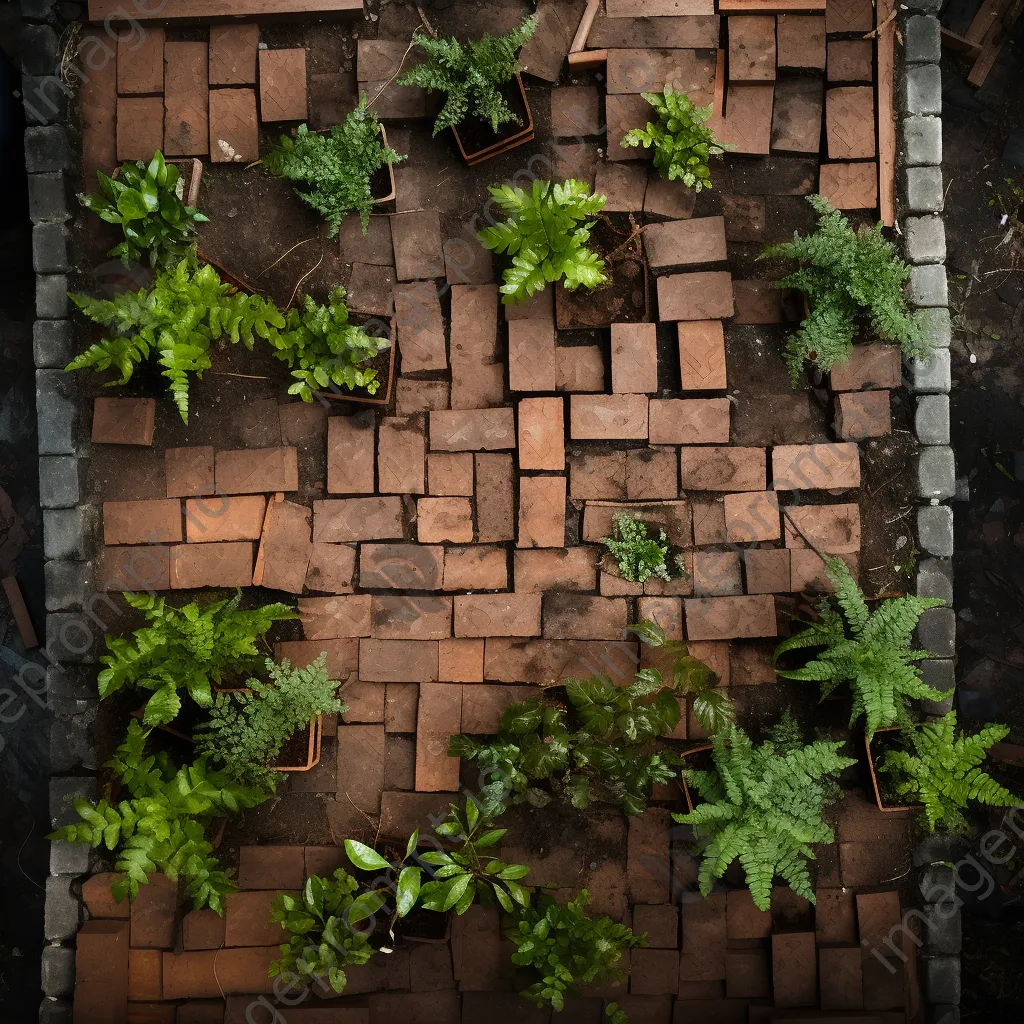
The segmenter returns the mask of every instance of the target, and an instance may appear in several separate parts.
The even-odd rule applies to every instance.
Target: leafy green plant
[[[855,760],[838,755],[842,742],[819,742],[779,751],[770,740],[755,748],[748,736],[735,725],[713,736],[713,771],[684,770],[687,781],[703,799],[690,814],[674,814],[675,821],[693,826],[705,842],[697,880],[702,894],[708,896],[716,879],[721,878],[730,864],[739,858],[756,907],[769,910],[773,879],[778,875],[796,892],[812,902],[816,902],[807,862],[814,857],[810,843],[833,843],[834,833],[821,817],[832,788],[826,783]]]
[[[358,106],[347,115],[342,124],[333,126],[327,135],[311,132],[305,124],[299,126],[294,139],[282,135],[277,146],[263,157],[262,164],[271,173],[302,184],[305,188],[296,188],[296,194],[330,223],[329,237],[336,237],[344,216],[353,211],[358,211],[365,235],[374,201],[371,186],[372,176],[384,166],[397,163],[406,158],[383,143],[378,118],[367,106],[367,97],[361,96]]]
[[[339,867],[330,879],[310,875],[300,895],[278,893],[271,906],[271,920],[279,924],[289,934],[289,941],[280,946],[282,956],[269,965],[269,978],[284,976],[291,985],[291,979],[307,980],[311,983],[326,983],[336,994],[344,992],[348,981],[344,967],[366,963],[377,950],[369,943],[369,930],[360,930],[356,926],[374,914],[379,907],[378,896],[370,891],[355,896],[361,886],[358,881]]]
[[[648,122],[646,128],[633,128],[622,138],[621,147],[628,148],[642,146],[646,149],[654,148],[654,166],[662,178],[682,181],[684,185],[697,191],[712,188],[708,160],[713,156],[721,157],[726,150],[732,147],[718,141],[706,123],[712,115],[713,105],[697,108],[686,94],[666,85],[662,93],[642,93],[643,97],[652,107],[656,115],[656,122]]]
[[[231,599],[216,601],[202,608],[194,602],[177,609],[167,605],[165,599],[149,595],[124,594],[127,604],[143,613],[149,624],[135,631],[131,639],[106,637],[108,653],[100,659],[104,667],[98,675],[98,692],[103,699],[129,686],[152,692],[145,707],[144,720],[147,724],[168,724],[181,709],[180,690],[185,689],[197,705],[208,709],[214,705],[212,686],[260,664],[257,644],[274,622],[298,617],[287,604],[276,603],[249,610],[240,610],[241,589]]]
[[[631,582],[643,583],[653,575],[668,582],[671,578],[666,560],[669,552],[668,539],[664,530],[660,530],[657,540],[648,536],[648,527],[633,513],[614,513],[613,518],[613,537],[602,537],[599,542],[605,545],[618,564],[619,571],[623,578]]]
[[[116,900],[134,899],[152,871],[161,872],[173,881],[182,880],[195,908],[207,906],[223,915],[223,897],[238,888],[222,870],[204,833],[210,819],[253,807],[270,797],[268,789],[241,786],[226,773],[208,770],[205,758],[177,769],[166,756],[146,755],[145,748],[149,730],[132,720],[126,738],[106,766],[120,778],[130,797],[114,801],[109,792],[95,804],[83,799],[75,800],[75,809],[82,821],[58,829],[47,838],[116,851],[115,870],[123,875],[110,886]]]
[[[265,666],[270,682],[251,679],[247,682],[248,692],[216,693],[210,712],[210,719],[195,732],[197,749],[216,763],[221,763],[232,778],[273,785],[279,775],[267,767],[278,757],[289,737],[308,726],[320,714],[341,713],[349,709],[337,696],[339,682],[328,678],[325,652],[306,668],[292,668],[287,659],[278,664],[267,658]]]
[[[251,349],[255,335],[268,339],[276,328],[285,327],[285,321],[272,302],[259,296],[233,292],[231,285],[223,283],[212,266],[197,267],[194,253],[159,274],[151,287],[120,293],[112,299],[94,299],[77,293],[69,296],[88,319],[111,328],[112,335],[93,345],[68,364],[67,371],[91,367],[103,371],[114,366],[122,376],[111,384],[125,384],[131,377],[136,366],[154,356],[169,384],[169,389],[184,422],[188,422],[189,374],[200,376],[211,366],[210,349],[214,341],[223,337],[232,343],[242,342]]]
[[[121,226],[125,239],[107,253],[118,258],[126,265],[148,253],[151,266],[171,267],[186,256],[193,242],[197,224],[209,220],[194,207],[185,205],[180,194],[181,180],[177,167],[167,163],[158,149],[150,161],[134,161],[123,163],[113,178],[98,170],[99,194],[78,194],[79,202],[106,222]]]
[[[873,226],[863,225],[855,231],[844,216],[820,195],[806,197],[819,216],[818,230],[804,237],[796,233],[791,241],[766,248],[761,257],[799,260],[800,268],[776,281],[777,288],[797,289],[807,296],[810,311],[798,330],[787,338],[786,359],[793,385],[797,384],[807,359],[824,371],[849,360],[859,324],[864,321],[879,337],[898,343],[906,356],[918,357],[927,353],[929,344],[916,320],[909,313],[903,293],[903,285],[910,275],[910,268],[899,256],[895,245],[883,238],[881,222]]]
[[[536,17],[526,17],[520,25],[504,35],[494,36],[485,33],[480,39],[464,45],[454,38],[436,39],[416,32],[412,41],[426,52],[426,59],[398,79],[400,85],[444,92],[447,98],[434,124],[434,137],[446,128],[455,127],[468,117],[475,117],[490,123],[495,133],[503,122],[520,121],[501,93],[500,87],[513,79],[521,68],[517,59],[518,50],[533,37],[536,28]]]
[[[682,716],[678,697],[696,689],[709,691],[713,673],[679,646],[682,655],[675,660],[673,681],[667,685],[657,669],[642,669],[630,686],[617,687],[605,676],[565,681],[566,708],[531,700],[513,704],[504,712],[497,736],[485,743],[464,735],[452,736],[448,754],[476,761],[489,780],[477,794],[485,816],[493,819],[512,802],[543,806],[551,800],[550,792],[536,783],[544,783],[579,810],[587,807],[597,795],[620,804],[628,815],[642,814],[651,784],[672,781],[681,762],[675,751],[655,749],[654,741],[673,732]],[[708,707],[724,720],[731,716],[731,707],[721,690],[717,696],[707,696]],[[657,637],[668,647],[663,635],[653,623],[641,623],[642,635]]]
[[[924,610],[945,604],[941,599],[908,596],[885,600],[872,612],[846,564],[841,559],[832,558],[826,561],[826,571],[835,588],[838,611],[825,600],[821,607],[819,620],[779,644],[774,654],[775,664],[785,652],[816,647],[826,648],[802,668],[776,671],[784,678],[820,682],[823,700],[842,682],[850,682],[854,694],[850,724],[863,714],[868,737],[881,727],[910,724],[905,702],[909,698],[940,701],[949,696],[926,685],[914,663],[928,657],[929,651],[911,649],[908,642]]]
[[[312,402],[314,391],[336,385],[352,390],[361,387],[373,396],[378,391],[380,383],[376,369],[361,366],[390,347],[389,339],[369,336],[363,328],[349,322],[345,288],[338,287],[331,293],[328,305],[323,306],[307,295],[301,309],[293,307],[287,311],[283,331],[271,332],[267,340],[275,350],[275,356],[292,368],[292,376],[297,379],[288,389],[288,394],[297,394],[304,402]]]
[[[508,185],[489,188],[490,193],[508,217],[505,221],[479,231],[479,239],[487,249],[512,256],[512,266],[505,269],[500,290],[505,304],[521,303],[543,289],[547,284],[562,280],[565,289],[574,290],[582,285],[592,290],[606,281],[605,262],[586,246],[594,220],[589,220],[600,212],[606,201],[605,196],[593,195],[585,182],[569,179],[560,184],[534,179],[530,192]]]
[[[547,894],[540,894],[535,906],[520,912],[514,926],[505,933],[517,948],[510,959],[517,965],[531,968],[539,978],[519,994],[541,1007],[550,1006],[556,1011],[564,1010],[566,995],[580,996],[580,985],[622,982],[627,974],[628,962],[623,959],[630,949],[644,945],[643,939],[634,935],[630,929],[606,916],[595,919],[586,914],[585,908],[589,901],[587,889],[563,906]],[[625,1015],[612,1003],[607,1014],[613,1022],[625,1020]]]
[[[931,832],[941,825],[955,831],[965,831],[969,825],[964,813],[970,801],[997,807],[1021,807],[1024,803],[992,778],[980,767],[989,747],[1005,738],[1010,728],[991,723],[975,734],[956,736],[956,713],[952,711],[937,721],[906,729],[901,734],[906,748],[886,750],[878,770],[891,776],[891,784],[898,798],[924,805],[924,817]]]

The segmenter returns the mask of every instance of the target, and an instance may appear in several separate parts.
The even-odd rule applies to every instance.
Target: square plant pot
[[[512,107],[521,106],[520,113],[525,113],[525,127],[517,127],[516,122],[510,122],[510,133],[503,135],[499,134],[495,141],[486,145],[480,145],[472,138],[464,125],[461,135],[457,126],[452,129],[461,155],[468,166],[473,166],[502,154],[533,140],[534,136],[534,123],[525,88],[520,74],[516,73],[514,82],[509,82],[502,91]]]
[[[884,812],[895,813],[919,810],[924,806],[922,804],[904,805],[892,805],[884,803],[875,766],[874,757],[870,738],[865,734],[864,738],[868,769],[870,774],[874,794],[878,808]],[[899,728],[895,726],[877,729],[875,734],[899,732]]]

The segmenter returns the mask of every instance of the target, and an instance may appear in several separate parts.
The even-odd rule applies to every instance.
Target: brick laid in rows
[[[438,641],[360,639],[359,644],[359,677],[361,681],[373,683],[412,683],[437,680],[438,674]],[[346,699],[347,688],[341,695]]]
[[[732,493],[727,494],[724,499],[727,535],[729,542],[736,543],[776,540],[781,537],[781,530],[778,497],[773,491]]]
[[[255,585],[299,594],[303,591],[312,548],[310,520],[311,513],[308,507],[287,501],[271,501],[267,509],[253,580]]]
[[[376,418],[372,409],[349,416],[332,416],[328,418],[327,449],[327,491],[332,494],[372,494],[375,489],[374,471],[375,427]]]
[[[678,476],[678,456],[676,448],[648,448],[626,452],[626,495],[629,500],[639,501],[648,500],[675,499],[679,495]]]
[[[658,309],[660,319],[664,321],[682,321],[720,319],[732,316],[734,311],[731,273],[720,271],[668,275],[658,278]]]
[[[743,552],[744,567],[747,593],[756,595],[784,593],[790,590],[791,572],[791,557],[789,549],[751,549]]]
[[[445,370],[448,365],[443,317],[435,286],[431,281],[399,286],[394,289],[395,309],[395,321],[402,360],[402,372]]]
[[[764,491],[767,485],[766,453],[764,448],[736,447],[682,447],[680,451],[681,486],[683,490],[714,491]]]
[[[545,639],[622,640],[628,617],[627,601],[620,598],[593,597],[574,594],[552,592],[545,595],[543,605],[543,635]]]
[[[454,596],[454,634],[458,637],[524,637],[541,635],[541,596],[537,594],[507,594]]]
[[[645,250],[652,268],[663,268],[672,266],[695,265],[719,262],[726,260],[725,220],[720,216],[666,222],[659,224],[650,224],[645,227],[643,235]]]
[[[857,161],[859,162],[823,163],[820,169],[819,191],[837,210],[848,210],[873,209],[877,206],[878,190],[878,165],[873,161]]]
[[[692,582],[692,591],[695,595],[712,597],[741,595],[743,591],[739,553],[732,551],[698,550],[693,553]]]
[[[311,548],[305,583],[306,589],[332,594],[347,594],[353,592],[356,569],[356,549],[353,545],[314,543]]]
[[[453,638],[440,641],[438,649],[439,669],[438,677],[441,682],[471,683],[483,681],[484,650],[484,639]]]
[[[815,1005],[817,998],[817,974],[816,951],[813,933],[792,932],[783,934],[774,934],[772,938],[772,964],[774,999],[776,1007],[785,1008]]]
[[[513,472],[512,456],[500,454],[476,454],[475,459],[477,534],[478,543],[510,541],[515,538]]]
[[[803,506],[786,506],[783,517],[786,545],[794,548],[811,546],[827,554],[842,554],[859,552],[861,544],[861,523],[859,506],[855,503],[846,504]]]
[[[599,672],[609,675],[618,686],[632,681],[638,663],[637,644],[633,642],[612,643],[597,641],[554,640],[510,638],[488,635],[485,645],[485,679],[497,682],[553,683],[566,678],[585,677]]]
[[[615,513],[627,513],[638,517],[648,526],[649,532],[664,529],[673,545],[688,546],[692,535],[690,506],[688,502],[681,500],[644,503],[608,502],[587,502],[584,510],[583,540],[587,542],[598,542],[603,537],[612,536]]]
[[[206,42],[167,42],[165,47],[164,118],[164,156],[203,156],[209,152],[209,116],[208,47]]]
[[[716,893],[706,899],[682,903],[682,954],[680,958],[679,982],[707,982],[724,980],[726,975],[727,927],[727,899],[725,893]]]
[[[450,736],[461,729],[462,705],[462,690],[460,685],[423,683],[420,688],[417,722],[416,753],[416,789],[421,792],[454,791],[459,787],[459,759],[449,757],[447,753]]]
[[[837,396],[835,424],[837,435],[846,440],[856,441],[871,437],[880,437],[888,435],[892,429],[889,391],[870,391],[857,393],[842,393]]]
[[[425,494],[425,466],[426,444],[424,415],[420,414],[408,417],[386,417],[381,420],[378,439],[378,490],[383,493],[408,494]]]
[[[245,587],[253,585],[253,542],[243,541],[202,544],[173,545],[170,550],[170,581],[172,589],[189,589],[205,587]]]
[[[875,128],[874,90],[869,86],[853,86],[829,89],[826,94],[826,133],[829,159],[834,160],[844,160],[870,158],[876,154]]]
[[[502,547],[478,544],[464,547],[449,547],[446,556],[443,587],[446,591],[463,590],[503,590],[508,588],[508,572],[506,550]]]
[[[519,517],[517,546],[521,548],[532,547],[562,547],[565,542],[565,516],[566,482],[564,476],[521,476],[520,481]]]
[[[833,490],[860,487],[860,466],[859,451],[856,444],[845,442],[836,444],[788,445],[776,446],[772,451],[772,477],[774,490],[828,489]]]
[[[225,898],[225,923],[224,945],[228,947],[240,947],[258,945],[270,945],[287,941],[281,925],[270,920],[270,905],[278,894],[272,890],[256,890],[254,891],[229,893]],[[370,727],[348,727],[353,728],[374,728]]]
[[[324,500],[314,501],[313,541],[327,543],[391,540],[401,540],[404,536],[403,506],[400,496]]]
[[[729,81],[763,82],[774,81],[776,76],[776,44],[775,17],[771,15],[735,16],[728,17],[729,59]]]
[[[512,320],[509,324],[509,386],[512,391],[554,391],[556,383],[555,342],[555,329],[553,321],[542,319]]]
[[[188,499],[185,504],[186,539],[190,542],[257,540],[262,533],[267,501],[263,495],[244,496],[210,496],[197,499]]]
[[[343,638],[370,636],[370,617],[371,595],[347,595],[319,598],[299,598],[298,611],[306,640],[329,640]]]
[[[397,595],[373,595],[370,600],[370,635],[375,639],[398,639],[437,640],[451,636],[452,599],[448,597]]]
[[[182,538],[181,503],[176,499],[151,499],[138,501],[109,501],[103,503],[103,523],[104,543],[108,545],[181,542]]]
[[[595,589],[597,582],[598,549],[593,547],[572,547],[555,549],[516,550],[514,565],[514,580],[515,590],[520,593],[541,593],[560,590],[587,591]]]
[[[186,497],[214,493],[214,450],[211,445],[198,447],[170,448],[165,450],[165,470],[167,497]]]
[[[451,290],[451,359],[453,367],[460,362],[472,366],[497,362],[498,289],[496,285],[454,285]]]
[[[73,1019],[87,1024],[127,1021],[129,957],[129,921],[91,920],[84,923],[78,933],[76,941]]]
[[[648,394],[658,391],[657,352],[657,328],[655,324],[641,323],[637,324],[611,324],[612,392],[619,394]]]
[[[651,399],[649,412],[650,418],[649,439],[651,444],[728,444],[730,431],[730,402],[727,398],[715,399]]]
[[[254,89],[212,89],[209,94],[209,148],[211,161],[215,163],[247,163],[259,158],[259,123]]]
[[[648,400],[646,396],[630,394],[614,395],[583,395],[573,394],[570,400],[570,432],[573,439],[611,440],[618,439],[646,439],[648,435]]]
[[[513,410],[506,408],[459,411],[434,411],[429,415],[430,449],[444,451],[493,451],[516,448],[516,442]]]
[[[474,483],[473,468],[473,454],[466,452],[456,453],[436,452],[427,456],[427,485],[428,493],[433,496],[472,496]]]
[[[384,787],[385,761],[385,727],[381,724],[345,725],[338,726],[337,756],[336,760],[338,817],[343,821],[350,820],[353,830],[367,827],[366,817],[379,815],[381,798]]]
[[[721,320],[680,321],[677,326],[682,390],[719,390],[727,387],[724,331]]]
[[[575,392],[596,392],[603,391],[605,386],[604,360],[599,346],[586,346],[556,347],[556,386],[558,391]]]
[[[119,97],[116,102],[116,146],[117,160],[151,159],[153,151],[164,145],[164,106],[161,97],[157,96],[141,97]]]
[[[255,947],[163,954],[164,999],[194,998],[219,999],[231,995],[251,995],[254,988],[267,993],[273,992],[273,981],[266,977],[270,962],[280,957],[280,948],[276,946]]]
[[[519,404],[518,445],[519,470],[544,470],[563,471],[565,463],[563,412],[563,399],[559,397],[522,399]]]
[[[724,640],[745,637],[773,637],[778,634],[774,600],[770,595],[688,598],[684,600],[687,635],[690,640]]]
[[[447,541],[458,543],[471,543],[473,539],[472,503],[467,497],[425,497],[417,500],[417,537],[420,543],[439,543]]]
[[[304,48],[259,50],[260,112],[262,122],[306,120],[308,114],[306,52]]]
[[[297,449],[293,447],[270,447],[272,448],[225,451],[217,452],[215,458],[215,479],[218,492],[224,494],[249,494],[263,492],[294,491],[298,489],[298,474]]]
[[[626,453],[622,451],[607,451],[599,449],[581,447],[571,450],[568,457],[570,477],[570,493],[573,498],[588,499],[624,499],[626,495]]]
[[[437,590],[441,588],[444,564],[444,548],[439,545],[409,544],[379,544],[365,543],[360,546],[360,565],[359,580],[361,589]]]
[[[168,546],[155,545],[102,548],[95,578],[100,589],[124,591],[165,590],[170,588],[170,552]]]
[[[259,37],[258,25],[254,23],[213,25],[210,29],[209,46],[209,80],[211,85],[250,85],[256,83],[256,65]]]
[[[854,391],[867,388],[897,389],[901,383],[901,366],[899,346],[877,342],[864,345],[855,345],[848,362],[836,365],[830,372],[830,380],[833,391]]]
[[[780,14],[777,18],[777,63],[779,68],[799,68],[824,70],[826,63],[825,17],[816,15],[812,16],[788,14]]]

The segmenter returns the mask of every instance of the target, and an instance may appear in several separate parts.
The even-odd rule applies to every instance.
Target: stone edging
[[[955,688],[955,621],[952,560],[954,548],[953,511],[948,502],[956,496],[955,459],[950,442],[951,330],[945,262],[946,248],[943,220],[941,51],[939,13],[942,0],[904,0],[899,21],[904,42],[896,101],[898,160],[897,205],[906,258],[913,266],[908,296],[936,349],[928,360],[906,360],[906,387],[915,397],[915,433],[921,448],[916,467],[917,533],[920,558],[916,580],[917,595],[942,598],[948,607],[926,610],[918,627],[919,645],[937,656],[921,663],[925,682],[942,691]],[[959,908],[925,902],[921,970],[929,1024],[959,1023],[961,923]],[[941,885],[951,894],[954,886],[954,869],[936,864],[938,847],[932,838],[924,840],[913,854],[923,901]],[[921,709],[927,719],[943,715],[953,707],[953,696],[942,702],[923,701]]]

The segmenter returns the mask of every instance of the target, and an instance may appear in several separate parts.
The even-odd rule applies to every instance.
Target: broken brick
[[[657,278],[659,318],[664,321],[679,321],[719,319],[732,316],[734,311],[732,280],[731,274],[726,271],[709,271],[668,275]]]
[[[306,50],[302,47],[276,50],[264,49],[259,51],[260,112],[262,122],[293,121],[305,121],[308,115]]]
[[[462,703],[462,690],[460,686],[451,684],[422,683],[420,687],[416,736],[416,789],[421,792],[456,791],[459,787],[460,759],[448,756],[449,737],[461,731]]]
[[[252,584],[299,594],[303,591],[312,550],[310,519],[312,514],[307,507],[292,502],[271,500],[267,508]]]

